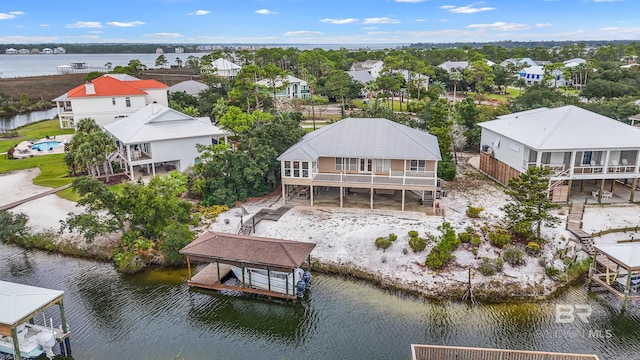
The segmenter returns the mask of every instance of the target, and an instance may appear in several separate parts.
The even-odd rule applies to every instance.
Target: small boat
[[[276,271],[269,271],[262,269],[247,267],[244,268],[244,275],[241,267],[231,266],[231,270],[237,279],[244,281],[244,285],[257,289],[265,290],[293,296],[302,296],[311,278],[310,273],[306,272],[300,268],[296,268],[293,272],[289,273]]]
[[[53,348],[56,344],[55,333],[55,329],[33,324],[26,323],[20,325],[16,328],[20,354],[24,358],[31,358],[39,356],[44,353],[50,359],[54,357]],[[0,353],[15,355],[13,340],[10,336],[0,336]]]

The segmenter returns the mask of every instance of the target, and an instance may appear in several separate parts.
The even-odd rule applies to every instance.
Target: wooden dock
[[[586,252],[591,255],[593,254],[593,239],[592,235],[582,230],[582,219],[584,212],[584,204],[580,202],[576,203],[575,202],[571,204],[568,216],[567,223],[567,228],[580,242],[584,247]]]
[[[600,360],[596,355],[578,354],[558,353],[534,351],[512,350],[502,349],[476,348],[429,345],[418,345],[412,344],[412,360]]]
[[[0,206],[0,211],[10,210],[11,209],[28,202],[42,197],[50,195],[65,189],[69,188],[72,184],[71,183],[52,189],[43,192],[23,199],[4,205]]]
[[[286,205],[274,210],[265,208],[260,210],[253,216],[242,223],[238,231],[238,234],[246,235],[250,235],[252,232],[255,233],[254,229],[260,221],[265,220],[277,221],[285,213],[293,207],[289,205]]]

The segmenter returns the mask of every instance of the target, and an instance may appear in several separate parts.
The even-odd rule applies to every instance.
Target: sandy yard
[[[402,287],[427,296],[440,297],[458,293],[466,287],[469,268],[476,269],[483,257],[496,259],[501,251],[484,240],[476,255],[472,255],[470,244],[462,244],[453,254],[456,258],[443,271],[434,272],[421,265],[434,244],[429,240],[426,251],[414,254],[408,245],[408,230],[417,230],[425,239],[429,233],[439,235],[438,226],[447,220],[459,233],[469,226],[478,229],[486,224],[496,224],[502,216],[501,208],[508,200],[502,188],[475,171],[472,158],[460,167],[457,181],[442,183],[448,195],[440,200],[440,207],[445,210],[445,217],[428,216],[423,213],[349,208],[329,208],[297,206],[288,211],[276,222],[265,220],[257,225],[255,235],[316,243],[312,256],[323,263],[358,269],[373,275],[384,284]],[[488,278],[473,270],[472,281],[474,287],[499,292],[509,289],[511,296],[529,295],[540,296],[548,294],[555,289],[556,283],[546,277],[537,257],[528,256],[525,266],[513,268],[505,263],[503,272]],[[640,206],[631,204],[588,206],[585,210],[583,221],[584,231],[593,232],[606,229],[640,225]],[[30,218],[29,223],[33,228],[59,230],[59,220],[65,219],[67,213],[79,211],[75,203],[50,195],[17,207],[13,211],[25,212]],[[543,228],[543,237],[548,240],[540,256],[560,269],[564,266],[563,261],[554,257],[558,248],[568,247],[573,254],[582,247],[571,240],[571,235],[565,228],[567,206],[556,212],[562,222],[555,228]],[[0,199],[1,205],[47,190],[32,184],[32,178],[38,174],[38,169],[0,175],[0,186],[8,190]],[[240,223],[242,208],[236,207],[220,215],[210,227],[213,231],[236,232]],[[283,200],[275,196],[246,202],[241,206],[250,214],[243,216],[245,220],[263,208],[277,208],[283,205]],[[399,237],[386,252],[375,248],[374,239],[395,233]],[[612,234],[595,238],[596,243],[614,243],[618,240],[640,235],[629,232]],[[469,205],[480,206],[485,209],[477,219],[471,219],[465,213]],[[81,241],[76,234],[64,234],[64,238]]]

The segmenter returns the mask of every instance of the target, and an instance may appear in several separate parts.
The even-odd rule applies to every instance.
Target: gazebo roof
[[[315,247],[315,243],[302,242],[218,232],[208,231],[180,250],[181,254],[197,260],[210,262],[217,261],[222,263],[239,264],[261,268],[272,267],[277,269],[292,270],[300,266]]]
[[[62,291],[26,285],[4,281],[0,281],[0,325],[5,325],[11,327],[23,322],[52,304],[62,299],[64,292]]]
[[[624,268],[630,271],[640,271],[640,243],[636,243],[632,244],[606,244],[593,246],[597,252],[601,253],[614,262]]]

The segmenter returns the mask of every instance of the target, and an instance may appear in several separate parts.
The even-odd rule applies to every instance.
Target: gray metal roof
[[[370,82],[375,80],[374,78],[369,71],[365,70],[358,70],[354,71],[347,71],[347,73],[352,79],[353,80],[363,84],[366,84]]]
[[[634,243],[636,244],[609,244],[595,245],[594,248],[607,255],[607,257],[611,258],[625,268],[634,271],[640,270],[640,244]]]
[[[441,156],[436,137],[426,132],[416,129],[382,118],[347,118],[307,134],[302,139],[279,156],[278,160],[316,161],[320,157],[347,157],[383,159],[411,159],[440,160]]]
[[[25,320],[51,302],[62,298],[64,292],[59,290],[55,290],[3,281],[0,281],[0,324],[12,326],[20,322]]]
[[[125,118],[104,126],[107,131],[123,143],[127,144],[204,136],[223,135],[227,133],[211,124],[209,118],[194,118],[158,103],[152,103]]]
[[[609,149],[634,148],[640,148],[640,129],[610,118],[572,105],[569,105],[553,109],[541,108],[502,116],[496,120],[479,123],[480,126],[537,150]]]
[[[457,69],[459,70],[463,70],[469,67],[470,63],[467,61],[447,61],[438,65],[438,67],[442,68],[450,72]]]
[[[204,83],[193,80],[187,80],[176,84],[168,88],[168,92],[183,92],[190,95],[196,96],[202,91],[208,89],[208,86]]]

